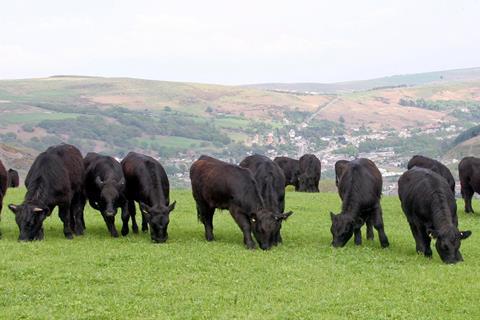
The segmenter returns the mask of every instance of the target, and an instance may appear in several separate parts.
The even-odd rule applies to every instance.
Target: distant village
[[[301,136],[301,131],[307,124],[301,123],[298,130],[290,129],[286,136],[276,136],[274,131],[263,134],[254,134],[246,144],[250,146],[255,145],[270,146],[265,153],[272,159],[278,156],[287,156],[298,158],[306,153],[314,153],[322,162],[322,179],[334,179],[334,162],[343,159],[368,158],[375,162],[379,168],[384,178],[384,194],[397,194],[397,179],[405,170],[408,162],[412,155],[400,154],[396,152],[393,147],[385,147],[367,152],[358,152],[354,155],[342,152],[347,146],[358,148],[363,141],[381,141],[392,135],[392,130],[381,130],[369,129],[367,133],[362,132],[357,128],[340,135],[325,136],[320,138],[325,145],[319,148],[306,137]],[[427,135],[432,135],[432,138],[440,141],[454,138],[465,129],[458,125],[440,123],[424,126],[421,130],[417,128],[403,129],[394,132],[398,138],[411,138],[418,134]],[[175,166],[182,169],[174,174],[174,182],[181,186],[189,186],[188,168],[198,155],[192,153],[187,156],[169,160],[175,161]],[[297,152],[293,154],[280,151],[278,146],[286,144],[292,145]],[[234,159],[230,157],[222,160],[237,164],[242,159]],[[451,159],[445,165],[450,166],[457,164],[460,159]]]

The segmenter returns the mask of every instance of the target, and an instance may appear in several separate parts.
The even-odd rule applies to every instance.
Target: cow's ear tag
[[[255,218],[252,218],[251,220],[252,222],[256,222]]]

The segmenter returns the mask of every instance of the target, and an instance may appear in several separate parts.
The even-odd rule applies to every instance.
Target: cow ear
[[[118,183],[119,186],[121,186],[125,185],[125,179],[123,176],[120,181]]]
[[[175,201],[169,205],[168,208],[169,213],[174,210],[176,205],[176,201]]]
[[[290,212],[280,214],[274,215],[274,218],[277,220],[286,220],[289,216],[293,214],[293,212],[292,211],[288,211]]]
[[[332,212],[330,210],[330,216],[332,221],[333,221],[336,215]]]
[[[17,214],[18,206],[13,204],[9,204],[8,207],[12,212],[13,214]]]
[[[434,230],[430,228],[427,228],[427,232],[428,236],[432,239],[434,239],[438,238],[438,233]]]
[[[143,213],[149,214],[151,210],[151,207],[150,207],[144,203],[142,202],[139,203],[140,208]]]
[[[35,207],[33,210],[34,213],[37,214],[43,214],[48,215],[50,212],[49,208],[45,208]]]
[[[460,234],[460,239],[462,240],[466,239],[471,236],[472,232],[469,230],[467,231],[461,231]]]
[[[100,186],[101,186],[104,184],[104,180],[103,182],[102,180],[98,175],[95,179],[95,183]]]
[[[356,228],[361,228],[363,226],[364,222],[364,221],[361,217],[357,217],[354,222]]]

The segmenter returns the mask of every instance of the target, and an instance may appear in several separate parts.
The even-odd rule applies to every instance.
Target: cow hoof
[[[115,233],[110,234],[113,236],[111,237],[118,238],[119,236],[119,235],[116,231]]]
[[[72,240],[73,239],[73,235],[71,234],[65,234],[65,238],[69,240]],[[40,241],[40,238],[39,239]]]
[[[134,228],[136,227],[132,227],[132,231],[134,234],[138,234],[139,232],[139,231],[138,227]]]
[[[389,246],[389,242],[384,242],[386,243],[381,243],[381,247],[384,248],[388,248]]]
[[[122,229],[121,232],[122,236],[127,236],[129,232],[129,230],[127,229]]]

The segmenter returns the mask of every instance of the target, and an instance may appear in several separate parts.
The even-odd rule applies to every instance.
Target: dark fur
[[[281,168],[284,174],[285,178],[285,187],[288,185],[293,185],[298,192],[299,187],[300,165],[298,160],[286,157],[276,157],[273,161]]]
[[[3,199],[6,194],[8,186],[8,174],[2,162],[0,160],[0,214],[3,207]],[[1,237],[1,233],[0,231],[0,235]]]
[[[461,241],[471,235],[471,231],[466,231],[460,232],[458,229],[458,220],[456,212],[456,201],[448,183],[443,177],[431,170],[417,167],[414,167],[403,174],[398,181],[399,191],[399,195],[403,210],[406,216],[416,243],[416,248],[417,252],[422,253],[427,257],[432,257],[432,251],[430,247],[431,237],[436,239],[436,248],[442,260],[446,263],[455,263],[463,260],[462,256],[459,250]]]
[[[332,223],[331,230],[333,237],[332,245],[335,247],[341,247],[345,245],[354,233],[355,235],[355,244],[359,246],[362,242],[360,227],[366,222],[367,226],[367,239],[373,239],[373,235],[372,224],[378,232],[381,245],[384,248],[389,246],[388,239],[384,231],[382,212],[380,201],[382,189],[382,176],[375,164],[367,159],[361,158],[352,161],[346,162],[342,160],[335,165],[338,183],[338,190],[342,203],[342,212],[337,215],[331,214]]]
[[[64,144],[50,147],[36,158],[27,175],[25,182],[27,189],[23,204],[17,206],[9,205],[10,210],[15,214],[17,224],[20,230],[19,240],[43,240],[43,220],[50,215],[55,206],[59,206],[59,215],[64,225],[64,234],[67,239],[73,239],[72,228],[78,236],[84,233],[84,224],[82,220],[85,201],[83,189],[84,175],[84,169],[83,160],[80,151],[72,145]]]
[[[166,241],[168,237],[167,229],[169,222],[169,215],[175,207],[175,201],[170,205],[169,194],[169,183],[167,175],[161,164],[156,160],[151,157],[133,152],[130,152],[121,162],[126,181],[126,196],[128,203],[128,208],[127,215],[122,217],[123,222],[122,235],[127,235],[129,231],[128,224],[129,217],[132,217],[132,229],[134,233],[138,233],[138,227],[135,218],[136,212],[135,205],[135,201],[139,203],[142,214],[142,231],[148,231],[148,225],[150,225],[151,238],[153,242],[161,243]]]
[[[8,172],[8,187],[13,188],[15,188],[19,186],[19,176],[17,171],[13,169],[9,169]]]
[[[472,157],[464,157],[460,162],[458,166],[459,175],[461,187],[461,193],[465,203],[465,213],[474,213],[474,211],[471,202],[473,196],[475,192],[480,193],[480,158]]]
[[[444,165],[438,161],[430,158],[419,155],[414,155],[410,160],[407,165],[407,169],[411,169],[415,166],[423,168],[429,169],[437,173],[441,176],[446,179],[453,193],[455,194],[455,180],[450,170]]]
[[[213,216],[216,208],[223,209],[228,209],[244,234],[244,242],[247,247],[252,249],[256,246],[252,238],[252,231],[261,249],[268,249],[274,244],[275,236],[280,229],[282,221],[287,218],[288,214],[275,213],[265,208],[264,203],[254,177],[250,170],[206,156],[202,156],[190,167],[190,175],[193,196],[196,202],[198,217],[205,227],[205,236],[208,242],[214,240],[213,229]]]
[[[285,178],[282,169],[274,162],[265,156],[259,155],[256,154],[245,158],[239,165],[250,170],[253,174],[264,202],[265,208],[276,213],[284,213],[285,207]],[[279,230],[277,235],[275,236],[274,245],[282,242],[282,238]]]
[[[298,178],[299,182],[299,186],[298,191],[305,192],[319,192],[319,187],[318,187],[321,175],[321,163],[319,159],[315,155],[311,154],[304,154],[299,160],[300,174]]]
[[[113,237],[118,237],[118,233],[115,226],[115,218],[118,208],[122,208],[122,216],[126,215],[125,180],[123,173],[122,167],[118,161],[110,156],[106,156],[91,152],[87,154],[84,160],[85,168],[86,172],[85,177],[85,191],[90,204],[93,208],[101,212],[108,230]]]

